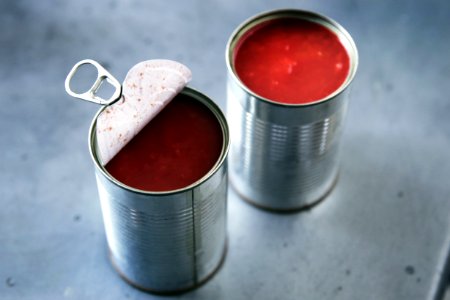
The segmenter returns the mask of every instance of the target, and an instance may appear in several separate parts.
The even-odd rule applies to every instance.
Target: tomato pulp
[[[276,102],[290,104],[310,104],[325,98],[337,90],[344,83],[348,76],[350,67],[350,61],[348,53],[336,34],[323,25],[307,20],[296,18],[282,18],[263,22],[248,31],[238,42],[233,55],[234,68],[240,80],[252,91],[258,95]]]
[[[223,136],[221,127],[217,118],[211,110],[199,101],[185,94],[179,94],[153,119],[105,166],[107,171],[119,181],[131,187],[147,191],[167,191],[179,189],[190,185],[206,175],[213,167],[219,159],[223,145]]]

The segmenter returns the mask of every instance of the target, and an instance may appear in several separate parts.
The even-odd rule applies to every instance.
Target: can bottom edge
[[[211,279],[220,270],[223,265],[227,255],[228,249],[228,237],[225,242],[225,247],[224,247],[222,256],[217,266],[213,269],[211,273],[209,274],[203,279],[191,286],[183,288],[172,290],[161,290],[149,288],[140,285],[131,280],[124,274],[122,272],[115,263],[114,258],[111,251],[108,246],[108,255],[111,263],[114,269],[119,275],[122,279],[130,285],[142,291],[149,293],[160,295],[173,295],[182,294],[193,290],[201,286]]]
[[[338,181],[339,175],[339,171],[338,171],[332,183],[322,196],[315,200],[310,203],[305,204],[297,207],[287,208],[280,208],[272,207],[260,204],[256,201],[242,194],[237,188],[233,181],[232,176],[229,176],[230,185],[240,198],[251,205],[259,209],[265,210],[270,212],[284,214],[294,213],[298,213],[303,211],[307,211],[311,209],[323,201],[324,201],[327,196],[332,192],[336,185]]]

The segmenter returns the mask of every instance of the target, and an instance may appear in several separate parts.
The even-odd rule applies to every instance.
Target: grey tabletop
[[[243,202],[230,188],[228,202],[229,251],[224,265],[212,279],[196,290],[172,298],[187,299],[439,299],[447,281],[450,239],[450,1],[262,1],[258,0],[196,1],[30,1],[0,1],[0,151],[0,299],[159,299],[159,297],[139,291],[122,281],[110,265],[93,170],[87,147],[88,128],[98,106],[71,99],[64,91],[64,80],[73,63],[85,58],[97,59],[122,81],[129,68],[139,61],[154,58],[166,58],[181,61],[193,70],[192,86],[204,92],[226,110],[224,49],[229,36],[236,26],[248,17],[266,10],[289,7],[316,11],[334,18],[352,34],[360,51],[360,65],[352,90],[341,150],[341,169],[339,182],[327,199],[309,211],[292,214],[279,214],[263,211]]]

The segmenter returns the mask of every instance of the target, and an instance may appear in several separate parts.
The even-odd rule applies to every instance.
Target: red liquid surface
[[[322,25],[309,21],[293,18],[284,18],[265,22],[257,26],[248,33],[239,41],[234,54],[234,64],[237,75],[246,86],[255,93],[265,98],[278,102],[292,104],[300,104],[311,103],[324,98],[334,92],[341,86],[348,76],[350,60],[347,51],[333,32]]]
[[[217,118],[207,107],[198,101],[186,95],[179,94],[152,120],[142,129],[140,133],[127,144],[106,166],[107,171],[118,180],[131,187],[148,191],[168,191],[183,188],[197,181],[210,171],[219,158],[223,143],[223,137],[221,128]]]

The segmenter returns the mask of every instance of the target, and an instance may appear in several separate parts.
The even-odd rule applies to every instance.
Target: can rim
[[[131,187],[121,182],[112,176],[100,162],[96,149],[96,140],[95,136],[96,130],[96,122],[99,116],[107,106],[105,106],[99,109],[90,125],[88,140],[90,156],[93,161],[96,168],[111,182],[117,186],[131,192],[138,194],[159,196],[176,194],[185,192],[198,186],[210,178],[219,170],[226,160],[230,145],[229,128],[225,117],[219,106],[209,97],[195,89],[186,86],[180,93],[187,95],[199,101],[210,109],[212,113],[216,116],[222,130],[223,138],[223,142],[220,155],[213,167],[202,177],[193,183],[180,189],[165,191],[147,191]]]
[[[350,84],[354,78],[358,67],[359,61],[358,51],[353,39],[346,29],[337,22],[332,19],[321,14],[306,10],[292,9],[279,9],[266,11],[253,16],[247,19],[238,26],[232,33],[228,40],[225,53],[225,57],[227,68],[233,79],[244,91],[252,96],[256,99],[266,102],[270,104],[285,107],[304,107],[317,105],[329,101],[333,99],[343,92]],[[259,95],[248,88],[240,79],[237,75],[233,67],[232,57],[235,46],[242,36],[249,30],[255,26],[263,22],[284,17],[298,18],[317,23],[326,27],[335,33],[343,44],[350,58],[350,67],[348,76],[341,86],[332,93],[321,99],[306,103],[283,103],[272,100]]]

